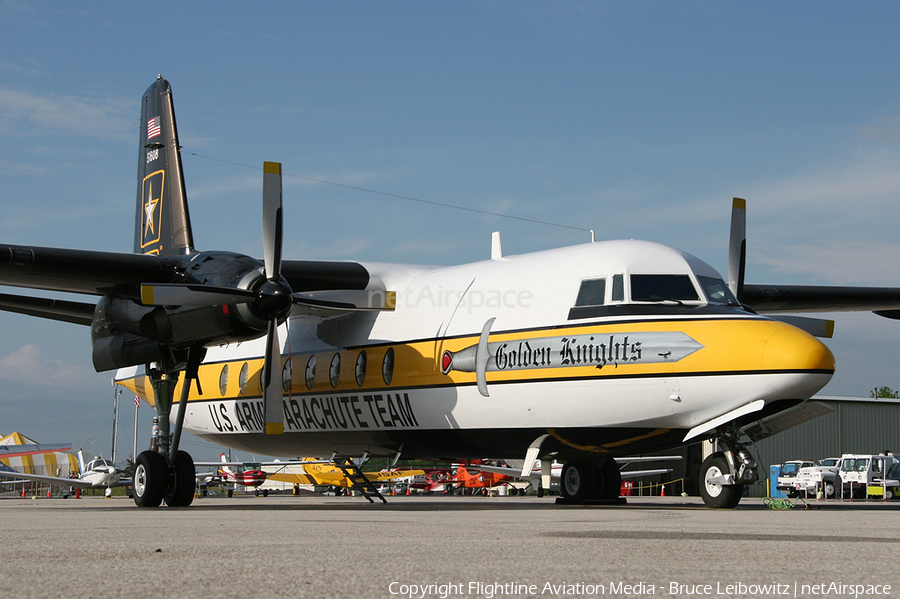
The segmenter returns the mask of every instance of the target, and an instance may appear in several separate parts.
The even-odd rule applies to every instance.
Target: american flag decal
[[[149,140],[161,134],[161,129],[160,118],[158,116],[148,120],[147,129],[147,139]]]

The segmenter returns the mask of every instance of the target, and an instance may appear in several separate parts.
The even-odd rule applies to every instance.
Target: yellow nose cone
[[[787,324],[782,323],[765,341],[762,354],[762,368],[766,370],[781,371],[813,371],[825,374],[835,372],[835,358],[829,348],[813,336],[800,329]]]

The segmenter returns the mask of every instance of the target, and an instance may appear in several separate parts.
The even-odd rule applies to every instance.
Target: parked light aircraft
[[[490,260],[450,267],[282,259],[281,165],[263,164],[263,260],[228,252],[196,250],[193,242],[170,85],[160,76],[142,98],[134,253],[118,253],[0,244],[0,284],[100,296],[97,304],[12,295],[0,296],[2,309],[91,327],[93,364],[98,371],[117,370],[116,380],[156,407],[160,426],[159,451],[145,451],[136,458],[134,500],[138,506],[187,505],[193,500],[194,468],[190,455],[179,449],[182,430],[228,447],[269,455],[384,455],[458,460],[488,456],[501,459],[555,459],[564,463],[561,489],[565,502],[615,498],[621,477],[614,458],[659,451],[706,439],[714,440],[714,452],[703,461],[699,477],[703,500],[713,507],[732,507],[759,473],[747,444],[798,421],[786,412],[798,409],[831,379],[836,364],[829,349],[807,332],[829,328],[822,320],[777,320],[764,314],[868,309],[893,318],[900,314],[900,289],[743,284],[745,202],[734,200],[727,285],[713,268],[693,256],[660,244],[630,240],[591,243],[507,257],[496,242]]]
[[[107,495],[111,495],[111,487],[131,485],[131,479],[122,478],[122,472],[109,461],[98,456],[85,462],[83,452],[79,449],[78,456],[80,471],[77,478],[69,478],[0,470],[0,477],[10,479],[36,481],[58,485],[85,488],[104,488]]]
[[[221,453],[219,462],[195,462],[194,467],[217,467],[216,473],[198,474],[197,478],[201,480],[201,484],[210,484],[215,483],[232,485],[232,491],[236,484],[247,487],[254,487],[259,496],[259,488],[268,478],[268,473],[258,468],[246,468],[246,464],[239,462],[230,462],[226,459],[226,455]],[[236,467],[240,469],[236,471],[231,468]]]
[[[265,468],[274,470],[267,475],[269,479],[282,482],[301,484],[310,484],[320,486],[332,486],[344,488],[351,488],[355,486],[342,469],[336,466],[333,462],[311,458],[303,458],[297,461],[266,462],[261,465]],[[402,478],[426,474],[424,470],[418,469],[385,469],[380,471],[364,472],[364,476],[372,483],[390,481]]]

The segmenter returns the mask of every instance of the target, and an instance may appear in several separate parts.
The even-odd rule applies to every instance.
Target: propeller
[[[281,381],[275,375],[280,364],[280,345],[278,335],[277,315],[292,305],[292,291],[281,279],[281,262],[283,229],[281,163],[265,162],[263,184],[263,232],[265,275],[266,281],[260,289],[259,306],[268,318],[265,360],[262,376],[262,383],[265,408],[266,434],[283,434],[283,417]]]
[[[232,304],[249,304],[253,312],[266,321],[266,340],[265,363],[261,376],[261,383],[265,404],[267,434],[283,434],[283,417],[281,381],[277,375],[280,364],[280,346],[278,334],[278,320],[289,312],[293,303],[292,290],[281,274],[283,231],[281,163],[265,162],[263,168],[263,211],[264,281],[258,287],[251,289],[194,284],[141,284],[141,304],[149,306],[212,306]]]
[[[737,300],[741,303],[743,292],[746,255],[746,200],[734,197],[733,202],[729,246],[728,269],[728,287]]]
[[[729,247],[728,274],[728,286],[735,298],[743,304],[745,268],[746,258],[746,200],[734,197],[733,201]],[[800,316],[770,314],[769,318],[783,322],[799,328],[816,337],[832,338],[834,329],[834,321]]]

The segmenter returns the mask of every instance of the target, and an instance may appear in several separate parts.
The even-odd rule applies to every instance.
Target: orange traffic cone
[[[411,491],[409,486],[408,486],[406,491],[406,495],[408,496],[411,495]]]
[[[80,499],[80,487],[76,487],[76,492],[75,497],[76,499]]]
[[[665,496],[665,485],[662,485],[661,488],[661,492],[660,496],[663,497]]]
[[[52,497],[51,492],[50,488],[49,490],[48,488],[47,497],[50,498]]]

